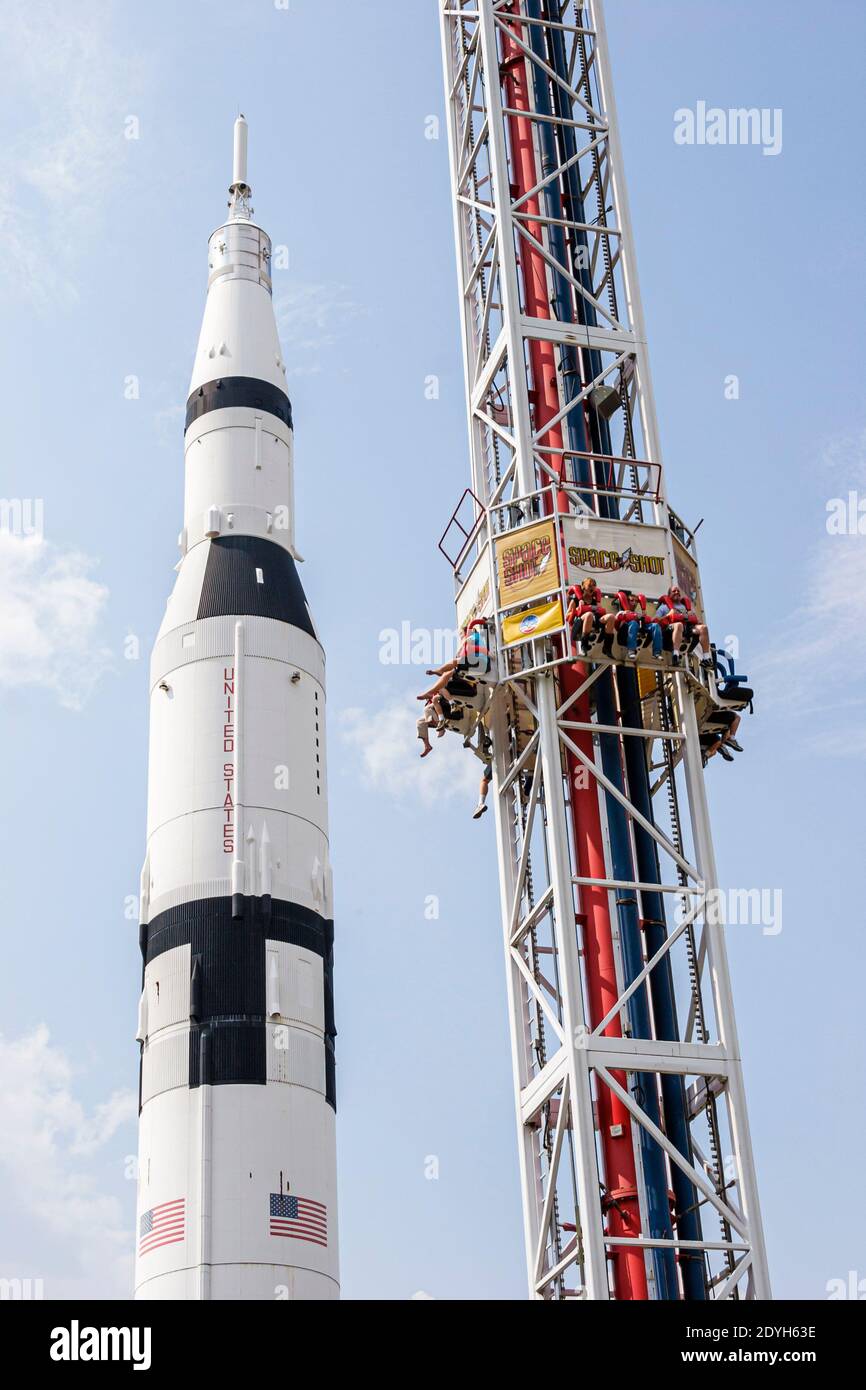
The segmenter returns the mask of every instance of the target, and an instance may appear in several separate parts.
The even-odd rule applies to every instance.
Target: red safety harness
[[[587,602],[584,597],[582,589],[577,586],[573,586],[567,591],[570,600],[569,611],[573,618],[581,618],[589,613],[598,618],[605,617],[605,612],[602,603],[602,593],[596,585],[592,592],[593,602]]]
[[[641,611],[637,612],[631,608],[627,591],[617,591],[616,600],[620,610],[615,616],[615,624],[617,628],[629,622],[645,620],[647,615],[647,605],[645,595],[639,594],[634,596]]]
[[[691,602],[686,595],[681,595],[680,599],[674,601],[668,593],[658,600],[658,604],[665,604],[671,611],[666,615],[655,620],[665,626],[670,626],[679,622],[688,625],[698,624],[698,619],[692,608]],[[686,611],[682,612],[676,611],[675,602],[682,604]]]
[[[458,650],[458,660],[467,663],[479,661],[485,661],[489,671],[491,659],[490,649],[479,640],[473,638],[473,633],[475,629],[483,628],[489,630],[488,619],[477,619],[470,622]]]

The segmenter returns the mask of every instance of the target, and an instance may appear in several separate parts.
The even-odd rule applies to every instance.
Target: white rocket
[[[246,170],[247,125],[242,115],[236,122],[229,220],[210,236],[208,294],[186,411],[184,520],[176,582],[151,656],[148,847],[141,882],[141,941],[144,969],[138,1033],[141,1055],[136,1297],[146,1299],[313,1299],[338,1297],[334,1052],[332,891],[327,832],[324,657],[297,572],[294,544],[292,415],[271,299],[271,243],[252,219]]]

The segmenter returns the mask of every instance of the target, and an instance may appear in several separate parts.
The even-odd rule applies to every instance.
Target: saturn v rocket
[[[207,298],[186,410],[184,519],[176,581],[151,657],[147,850],[141,882],[140,1123],[135,1289],[140,1299],[325,1299],[338,1297],[332,895],[327,824],[324,655],[298,574],[294,535],[292,413],[271,299],[271,240],[253,220],[247,176],[247,126],[242,116],[236,122],[228,220],[209,237]]]

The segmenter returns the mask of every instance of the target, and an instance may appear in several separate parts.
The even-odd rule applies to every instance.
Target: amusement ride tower
[[[593,578],[604,595],[639,596],[642,635],[649,635],[654,606],[676,588],[697,617],[704,612],[694,534],[668,505],[601,4],[571,0],[439,0],[471,455],[471,482],[440,543],[455,570],[458,621],[486,623],[499,674],[487,721],[493,744],[494,797],[529,1291],[532,1298],[716,1300],[771,1297],[704,779],[704,757],[752,695],[722,654],[661,653],[641,644],[634,660],[593,633],[587,653],[574,653],[566,614],[574,587]]]

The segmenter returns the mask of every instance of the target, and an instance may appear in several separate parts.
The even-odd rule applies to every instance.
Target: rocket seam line
[[[295,812],[270,806],[264,806],[257,803],[244,803],[244,812],[259,811],[266,814],[285,815],[309,825],[323,836],[325,843],[329,845],[329,839],[321,827],[307,818]],[[150,847],[151,839],[161,830],[188,816],[203,814],[214,811],[219,811],[223,810],[223,803],[217,805],[204,807],[182,812],[175,816],[159,823],[147,837],[147,846]]]

